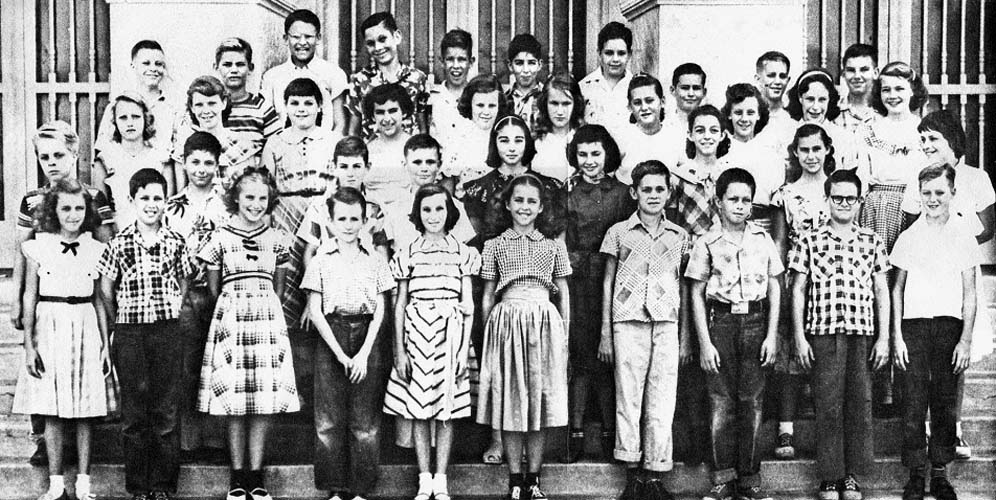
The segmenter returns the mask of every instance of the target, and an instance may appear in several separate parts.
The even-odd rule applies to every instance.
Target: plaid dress
[[[197,256],[207,264],[208,270],[221,270],[222,288],[208,335],[200,378],[197,410],[215,415],[269,414],[299,411],[299,406],[290,347],[281,304],[273,289],[273,276],[278,266],[287,267],[289,254],[286,244],[290,237],[283,231],[265,226],[249,232],[227,225],[219,229]]]

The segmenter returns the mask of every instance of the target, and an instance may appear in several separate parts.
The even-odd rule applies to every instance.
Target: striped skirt
[[[567,378],[568,346],[562,318],[549,299],[549,291],[539,287],[518,287],[513,285],[503,293],[502,301],[493,307],[485,327],[478,401],[477,422],[501,431],[522,432],[538,431],[546,427],[566,426],[568,419],[567,394],[568,389]]]
[[[891,253],[893,247],[901,231],[904,218],[904,214],[901,208],[901,203],[905,189],[904,185],[872,185],[869,190],[860,213],[859,222],[862,227],[872,229],[882,239],[886,246],[887,253]]]

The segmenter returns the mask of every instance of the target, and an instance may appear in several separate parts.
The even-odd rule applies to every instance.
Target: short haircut
[[[449,191],[438,184],[433,183],[421,186],[416,192],[409,218],[419,233],[425,233],[425,228],[420,215],[422,201],[428,197],[441,194],[445,195],[446,199],[447,216],[443,226],[446,232],[452,231],[460,217],[460,213],[457,209],[452,195]]]
[[[832,76],[826,70],[820,69],[810,69],[801,75],[794,86],[788,92],[789,102],[787,108],[789,115],[796,120],[803,120],[802,94],[808,92],[811,85],[815,83],[823,85],[828,91],[828,100],[825,117],[826,121],[833,121],[838,117],[841,111],[839,106],[840,96],[839,92],[834,84]]]
[[[579,168],[577,157],[578,145],[583,144],[600,143],[605,153],[604,168],[605,174],[610,174],[616,171],[621,163],[621,154],[617,143],[605,127],[595,124],[586,124],[577,129],[572,139],[567,146],[567,159],[570,166],[575,169]]]
[[[665,100],[662,83],[655,77],[646,73],[638,73],[631,78],[627,90],[627,105],[631,101],[633,91],[636,89],[649,86],[654,88],[655,93],[663,104]],[[659,119],[663,120],[665,115],[665,110],[663,105]],[[636,123],[636,118],[630,113],[630,123]]]
[[[756,101],[758,105],[758,120],[754,128],[755,135],[761,132],[768,123],[770,116],[770,111],[766,101],[755,86],[749,83],[739,83],[728,86],[726,90],[726,100],[720,112],[732,123],[733,119],[731,116],[733,106],[742,103],[747,99],[753,97]]]
[[[414,106],[408,92],[399,83],[390,83],[374,87],[364,96],[362,104],[362,111],[365,116],[372,119],[375,105],[382,105],[390,101],[397,102],[404,117],[410,116],[414,111]]]
[[[112,137],[113,142],[121,142],[122,137],[117,127],[115,119],[117,114],[117,108],[120,102],[129,102],[139,107],[142,113],[144,122],[142,133],[142,139],[146,141],[150,140],[156,133],[154,122],[154,116],[151,112],[148,105],[143,97],[136,92],[126,91],[116,97],[110,109],[112,122],[114,126]]]
[[[192,111],[192,96],[196,93],[208,97],[218,96],[222,101],[227,100],[228,96],[228,91],[217,77],[206,75],[195,78],[187,89],[187,99],[186,104],[187,112],[194,126],[199,124]],[[226,105],[226,109],[223,113],[222,120],[227,119],[228,110]]]
[[[139,190],[148,186],[157,184],[162,186],[163,194],[167,194],[167,183],[163,174],[156,170],[151,168],[142,168],[135,172],[131,177],[129,181],[129,196],[134,197]]]
[[[361,36],[364,36],[366,30],[375,27],[379,25],[383,25],[385,29],[393,33],[398,31],[398,28],[396,20],[390,12],[380,11],[372,14],[363,20],[360,26],[359,32]]]
[[[802,174],[802,168],[797,155],[797,149],[801,139],[814,136],[819,136],[825,147],[827,152],[824,162],[823,171],[828,176],[836,170],[836,160],[834,154],[835,150],[833,144],[833,140],[823,127],[817,124],[811,123],[804,123],[797,128],[794,134],[793,139],[787,147],[788,152],[789,166],[786,175],[786,181],[790,183],[798,179]]]
[[[568,125],[569,129],[575,130],[584,123],[585,109],[585,99],[578,84],[569,73],[554,73],[548,80],[543,90],[537,99],[536,118],[534,134],[540,138],[553,130],[553,124],[549,116],[548,107],[549,93],[551,89],[556,89],[568,95],[574,103]]]
[[[868,44],[860,43],[856,43],[849,46],[845,51],[841,61],[843,66],[849,59],[861,57],[870,57],[874,65],[878,65],[878,52],[876,47]]]
[[[510,63],[518,54],[525,52],[540,60],[542,59],[542,47],[539,41],[532,34],[526,33],[521,33],[514,36],[508,46],[506,54],[507,59]]]
[[[502,165],[502,161],[498,153],[496,144],[497,136],[501,129],[511,126],[519,127],[524,133],[525,137],[525,145],[522,155],[521,161],[522,165],[530,165],[536,153],[535,142],[528,126],[524,120],[517,115],[512,114],[504,117],[496,122],[490,134],[488,150],[488,155],[486,159],[486,164],[492,168],[497,169]]]
[[[631,175],[632,181],[632,187],[635,189],[639,187],[644,177],[651,175],[660,175],[665,177],[665,183],[670,187],[670,180],[671,176],[669,170],[664,163],[658,160],[647,160],[637,164],[633,170]]]
[[[677,87],[680,77],[686,75],[696,75],[701,76],[703,87],[706,83],[706,74],[703,69],[699,64],[691,62],[686,62],[678,66],[673,70],[671,84],[672,87]]]
[[[498,111],[496,115],[496,121],[511,113],[511,108],[500,81],[496,75],[490,74],[476,76],[470,80],[462,92],[457,104],[457,108],[460,115],[467,119],[472,119],[472,104],[473,96],[477,94],[487,94],[493,92],[497,92],[498,98]]]
[[[320,88],[315,81],[310,78],[296,78],[288,84],[283,93],[283,99],[285,103],[291,96],[302,97],[313,97],[320,108],[323,104],[323,96]]]
[[[222,151],[222,146],[216,137],[212,134],[201,131],[196,131],[188,137],[184,143],[183,150],[184,161],[192,153],[196,151],[203,151],[208,153],[217,161]]]
[[[434,149],[437,154],[441,156],[441,144],[433,137],[426,133],[419,133],[411,137],[404,143],[403,154],[407,156],[408,153],[412,151],[426,149]]]
[[[918,175],[918,186],[922,187],[924,183],[943,177],[947,180],[950,188],[954,189],[956,176],[956,170],[950,165],[946,163],[938,165],[933,165],[923,168]]]
[[[134,59],[137,55],[139,51],[144,50],[153,50],[165,53],[162,47],[157,41],[151,40],[145,39],[147,40],[141,40],[133,45],[131,52],[131,59]]]
[[[94,231],[102,224],[96,204],[90,192],[76,179],[63,178],[59,180],[45,192],[42,202],[35,208],[34,212],[37,228],[40,232],[57,233],[61,230],[57,212],[58,198],[60,194],[75,195],[82,195],[86,209],[86,213],[80,229],[81,233]]]
[[[726,193],[730,185],[734,183],[739,183],[746,184],[750,189],[752,199],[756,192],[756,182],[753,175],[745,169],[735,167],[726,170],[720,174],[715,183],[715,194],[717,199],[721,199]]]
[[[285,18],[284,25],[284,29],[285,33],[289,32],[290,27],[296,22],[302,22],[314,26],[317,33],[321,33],[321,21],[315,13],[306,9],[300,9],[292,12]]]
[[[249,181],[256,181],[261,182],[268,187],[268,201],[266,212],[268,215],[272,212],[279,200],[278,192],[275,180],[273,176],[266,167],[258,166],[246,167],[232,178],[231,183],[224,193],[222,199],[226,209],[231,214],[235,214],[239,211],[238,201],[242,188],[243,183]]]
[[[791,68],[789,58],[783,53],[779,51],[768,51],[761,55],[756,61],[755,68],[758,73],[762,71],[766,62],[780,62],[786,65],[786,69],[788,72]]]
[[[873,87],[872,104],[873,108],[881,114],[885,116],[888,112],[881,99],[881,82],[883,76],[898,77],[902,78],[908,81],[913,94],[909,101],[909,106],[910,110],[916,112],[925,104],[929,97],[928,92],[919,73],[908,64],[900,61],[895,61],[887,64],[879,73],[879,78],[875,80]]]
[[[862,187],[862,182],[855,169],[839,169],[841,170],[836,170],[830,174],[824,184],[825,195],[829,197],[832,185],[836,184],[847,183],[853,184],[857,189],[857,195],[861,197]]]
[[[369,151],[364,140],[357,136],[346,136],[338,141],[333,152],[333,162],[337,162],[340,157],[362,157],[365,164],[369,167]]]
[[[727,118],[714,106],[706,104],[699,107],[689,113],[688,120],[688,130],[689,134],[693,130],[696,119],[702,116],[711,116],[717,119],[722,131],[728,132],[730,128]],[[731,146],[731,140],[728,133],[718,144],[716,155],[720,158],[728,154]],[[685,149],[686,156],[690,159],[696,158],[696,149],[695,145],[691,140],[686,138]]]
[[[628,27],[621,23],[616,21],[612,21],[603,26],[599,32],[597,38],[597,46],[599,51],[603,50],[606,43],[611,40],[618,39],[623,40],[628,50],[632,50],[633,36],[632,32]]]
[[[361,214],[362,218],[366,218],[367,201],[361,191],[352,187],[340,187],[330,196],[326,200],[326,205],[329,217],[334,219],[334,212],[336,204],[353,205],[359,205],[361,209]]]
[[[959,160],[965,156],[967,140],[965,132],[957,115],[951,111],[947,110],[941,110],[930,113],[921,119],[917,129],[920,132],[934,131],[942,135],[955,155]]]
[[[469,56],[473,56],[473,39],[471,33],[458,28],[448,31],[443,37],[441,43],[441,52],[445,53],[448,48],[456,48],[465,50]]]
[[[253,50],[248,41],[238,37],[232,37],[222,41],[216,49],[215,58],[215,64],[218,64],[223,54],[227,52],[236,52],[244,55],[250,67],[252,66]]]
[[[52,139],[62,141],[68,151],[74,155],[78,155],[79,147],[79,136],[73,127],[66,122],[61,120],[54,120],[40,126],[36,131],[32,138],[32,142],[37,154],[37,145],[39,140],[44,139]]]

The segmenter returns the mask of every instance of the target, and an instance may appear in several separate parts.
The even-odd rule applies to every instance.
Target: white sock
[[[787,434],[794,435],[794,422],[778,422],[778,433],[779,435],[783,434]]]
[[[433,478],[434,482],[434,492],[448,492],[447,479],[447,475],[443,473],[436,473]]]
[[[60,475],[50,475],[49,478],[49,491],[50,495],[56,498],[62,495],[65,489],[64,476]]]
[[[80,496],[81,491],[88,494],[91,490],[91,479],[90,475],[86,474],[77,474],[75,484],[75,492],[78,500],[89,500]]]
[[[956,425],[956,436],[959,438],[963,437],[962,436],[962,422],[957,420]]]

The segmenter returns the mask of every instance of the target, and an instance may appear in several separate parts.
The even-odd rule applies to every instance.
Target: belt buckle
[[[730,307],[731,314],[740,315],[744,315],[748,314],[749,310],[749,302],[733,302]]]

